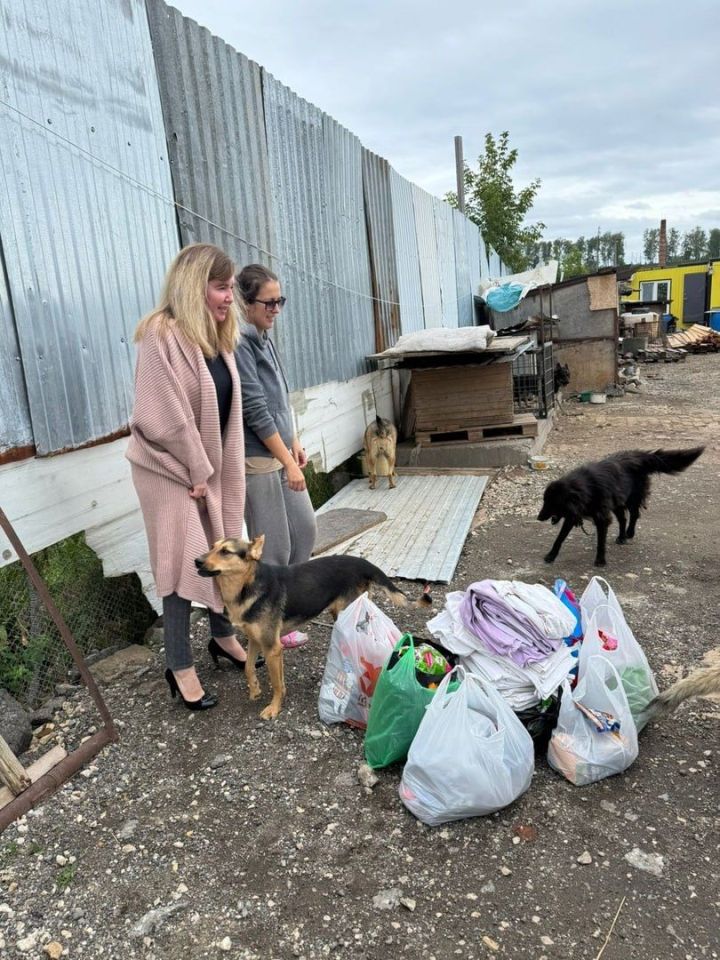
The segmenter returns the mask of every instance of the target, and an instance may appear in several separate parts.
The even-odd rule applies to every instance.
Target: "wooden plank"
[[[362,533],[387,519],[385,512],[362,509],[346,508],[337,508],[317,515],[317,536],[313,554],[318,555],[345,541]]]
[[[30,782],[21,763],[17,759],[4,738],[0,734],[0,779],[6,786],[12,795],[16,796],[29,786]]]
[[[415,438],[416,443],[426,446],[447,443],[469,442],[474,443],[490,440],[517,437],[533,437],[537,435],[538,423],[534,416],[530,414],[522,414],[515,417],[512,422],[497,425],[481,426],[456,430],[428,431],[416,431]]]
[[[27,787],[34,783],[51,770],[62,760],[67,756],[67,752],[62,746],[55,746],[27,768],[25,773],[29,781]],[[4,807],[16,797],[7,787],[0,788],[0,808]]]
[[[124,457],[128,437],[112,442],[47,458],[34,458],[0,467],[0,503],[28,553],[32,554],[88,527],[112,521],[137,509],[138,501],[130,478],[130,464]],[[0,566],[16,561],[16,555],[4,534],[0,530]]]

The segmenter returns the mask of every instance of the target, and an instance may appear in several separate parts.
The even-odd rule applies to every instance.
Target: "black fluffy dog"
[[[623,544],[634,537],[640,510],[645,506],[650,490],[650,478],[653,473],[676,474],[686,469],[702,454],[704,446],[685,450],[629,451],[616,453],[600,461],[587,464],[548,484],[544,492],[543,506],[538,515],[538,521],[551,520],[553,524],[564,522],[551,549],[544,559],[548,564],[555,560],[564,541],[574,526],[581,526],[584,519],[592,520],[597,530],[597,545],[595,565],[602,566],[606,564],[606,536],[613,514],[617,519],[620,527],[616,543]],[[627,524],[626,510],[630,516]]]
[[[558,361],[555,366],[554,371],[554,392],[558,393],[562,387],[569,384],[571,378],[569,365],[565,364],[562,364]]]

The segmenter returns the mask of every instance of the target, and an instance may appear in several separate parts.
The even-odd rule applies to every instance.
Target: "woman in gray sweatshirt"
[[[246,485],[245,518],[250,538],[265,534],[263,561],[274,564],[289,564],[307,561],[311,555],[316,535],[316,521],[302,471],[307,462],[306,454],[295,434],[286,377],[275,346],[269,335],[285,302],[277,276],[261,264],[252,264],[243,268],[236,279],[241,309],[245,320],[235,353],[241,386],[245,445]],[[304,641],[303,635],[283,637],[283,646],[297,646]]]

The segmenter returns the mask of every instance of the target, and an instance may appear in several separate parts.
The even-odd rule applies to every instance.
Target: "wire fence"
[[[140,642],[156,615],[145,598],[136,574],[105,580],[100,561],[79,534],[35,554],[33,562],[84,658],[89,661],[102,652],[119,648],[134,642]],[[0,686],[6,690],[28,711],[34,711],[55,694],[57,684],[77,680],[78,672],[56,624],[21,562],[17,562],[0,569]]]
[[[135,575],[105,581],[100,561],[78,535],[29,557],[5,513],[0,507],[0,526],[17,554],[18,561],[0,569],[0,692],[3,702],[3,734],[0,745],[0,809],[0,832],[11,822],[48,797],[117,736],[113,720],[87,663],[93,654],[140,639],[155,616],[142,591]]]

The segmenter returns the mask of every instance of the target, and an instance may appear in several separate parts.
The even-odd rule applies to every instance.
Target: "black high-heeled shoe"
[[[222,657],[228,660],[241,671],[245,671],[246,660],[241,660],[235,657],[226,651],[216,642],[215,638],[211,638],[208,645],[208,650],[214,662],[216,667],[219,666],[217,658]],[[257,670],[265,664],[265,660],[262,656],[257,656],[255,664]]]
[[[165,678],[170,688],[173,699],[179,694],[182,702],[187,709],[194,710],[207,710],[217,705],[218,699],[216,695],[205,693],[199,700],[187,700],[184,696],[172,671],[168,668],[165,672]]]

